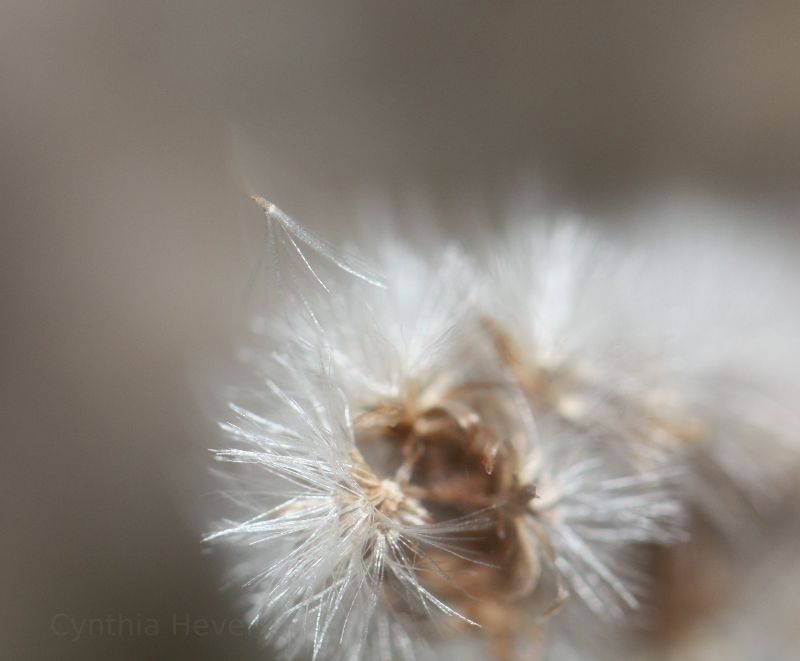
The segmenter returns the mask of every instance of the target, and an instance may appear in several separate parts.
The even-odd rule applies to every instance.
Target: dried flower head
[[[374,245],[375,269],[342,255],[262,198],[254,198],[266,215],[274,281],[283,293],[245,359],[257,385],[240,391],[221,427],[234,444],[216,457],[237,467],[228,473],[229,492],[240,513],[206,538],[240,548],[234,574],[251,596],[252,620],[284,658],[419,658],[438,645],[476,631],[497,659],[511,659],[533,646],[545,652],[549,622],[562,616],[559,635],[581,638],[569,625],[577,610],[597,624],[618,620],[638,607],[647,576],[632,559],[642,548],[669,544],[684,537],[683,507],[676,495],[693,469],[689,449],[731,430],[735,417],[687,395],[702,391],[697,370],[680,372],[648,339],[654,334],[631,313],[627,284],[632,266],[574,222],[535,228],[516,228],[486,264],[477,263],[454,246],[424,252],[397,238]],[[559,613],[571,594],[571,616]]]

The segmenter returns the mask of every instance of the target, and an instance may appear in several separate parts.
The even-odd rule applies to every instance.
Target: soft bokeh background
[[[191,503],[199,495],[190,475],[203,468],[203,449],[216,442],[196,390],[206,360],[229,354],[252,261],[257,214],[243,193],[252,186],[333,239],[365,190],[392,200],[421,194],[455,235],[465,204],[500,210],[507,196],[534,180],[540,199],[603,216],[656,190],[678,187],[724,196],[730,203],[763,206],[783,219],[795,216],[800,168],[800,4],[796,2],[659,3],[184,1],[148,2],[4,0],[0,8],[0,176],[2,292],[2,542],[0,546],[0,656],[5,659],[263,659],[253,638],[231,634],[188,635],[171,631],[172,618],[222,622],[238,616],[229,595],[219,592],[220,561],[201,554]],[[58,630],[90,618],[157,620],[159,636],[80,635],[76,642],[52,632],[54,615]],[[763,232],[790,232],[788,225],[771,221]]]

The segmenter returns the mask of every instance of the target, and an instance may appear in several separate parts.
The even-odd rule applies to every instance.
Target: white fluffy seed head
[[[426,646],[476,626],[497,658],[510,658],[528,633],[543,647],[542,621],[556,614],[570,593],[596,621],[622,619],[638,605],[648,577],[630,559],[640,549],[684,539],[683,503],[727,512],[699,467],[702,456],[742,488],[764,481],[748,466],[761,440],[787,436],[794,427],[790,417],[779,419],[771,405],[716,368],[731,358],[708,360],[712,352],[688,350],[685,332],[677,342],[672,327],[662,330],[652,306],[681,307],[658,287],[658,277],[647,283],[648,260],[619,250],[575,220],[515,227],[495,244],[489,261],[477,264],[456,247],[420,251],[397,239],[370,245],[374,268],[343,255],[259,197],[268,225],[278,308],[265,315],[260,339],[243,355],[256,385],[240,391],[221,427],[233,444],[216,455],[231,466],[227,488],[239,512],[207,537],[239,549],[234,575],[251,596],[251,617],[284,658],[419,658]]]
[[[402,618],[390,615],[392,607],[408,613],[406,628],[413,628],[413,616],[422,612],[457,618],[458,614],[426,590],[417,577],[417,565],[429,547],[448,549],[453,538],[483,525],[477,517],[437,525],[418,502],[404,495],[392,481],[376,477],[357,450],[344,397],[323,375],[293,372],[284,386],[267,381],[268,395],[261,398],[270,418],[232,404],[230,419],[221,425],[236,447],[217,452],[218,459],[242,465],[248,475],[236,474],[233,484],[236,501],[254,515],[239,521],[227,521],[206,539],[230,542],[246,551],[236,571],[252,594],[252,623],[264,623],[265,637],[289,658],[308,656],[331,658],[372,657],[369,650],[406,648],[414,636],[400,635]],[[386,603],[383,595],[388,583],[403,603]]]

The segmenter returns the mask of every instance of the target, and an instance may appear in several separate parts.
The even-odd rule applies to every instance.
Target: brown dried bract
[[[392,516],[401,506],[424,514],[427,523],[445,522],[460,517],[479,517],[487,523],[457,539],[457,553],[435,548],[419,550],[417,573],[422,584],[464,616],[481,624],[498,659],[511,659],[518,635],[536,626],[536,611],[543,617],[557,609],[565,593],[556,585],[547,596],[537,594],[545,568],[551,566],[552,552],[542,530],[537,525],[531,503],[536,497],[536,485],[519,483],[518,429],[511,428],[507,385],[482,382],[452,389],[436,406],[421,410],[415,403],[385,405],[363,413],[355,421],[358,449],[376,476],[370,485],[382,493],[375,499],[382,512]],[[402,600],[387,587],[385,598],[398,609]],[[532,604],[538,603],[533,616],[530,612]]]

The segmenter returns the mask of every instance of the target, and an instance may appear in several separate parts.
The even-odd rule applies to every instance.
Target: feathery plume
[[[215,455],[229,466],[226,488],[238,512],[205,538],[239,549],[233,575],[250,596],[252,619],[283,658],[377,659],[418,658],[471,635],[480,637],[497,660],[548,649],[547,629],[554,620],[558,636],[576,643],[583,633],[571,624],[578,609],[599,628],[622,620],[640,605],[648,583],[645,569],[631,560],[641,550],[685,540],[684,503],[717,502],[696,485],[706,486],[698,457],[707,457],[743,486],[742,462],[729,448],[756,448],[752,439],[776,435],[775,417],[764,423],[768,406],[690,359],[653,327],[653,319],[640,320],[634,298],[643,297],[640,272],[645,260],[624,255],[574,221],[514,228],[483,264],[453,245],[423,251],[394,237],[370,245],[375,267],[341,253],[261,197],[252,198],[267,216],[268,242],[279,306],[244,356],[255,385],[239,390],[221,427],[232,444]]]

